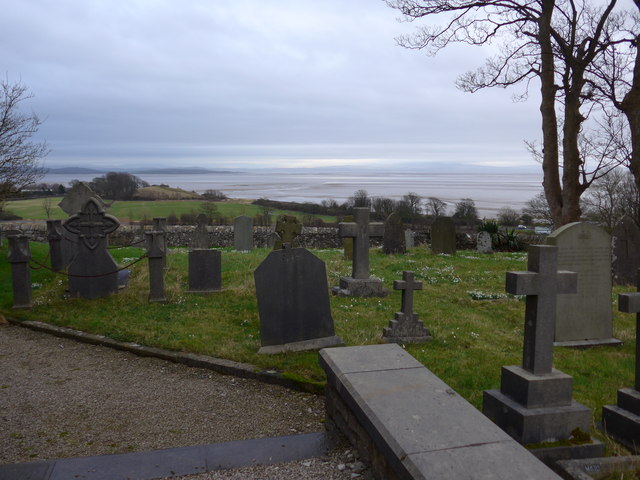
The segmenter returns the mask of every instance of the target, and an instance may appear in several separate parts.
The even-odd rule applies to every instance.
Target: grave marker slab
[[[394,212],[388,216],[384,226],[383,243],[382,251],[386,254],[402,254],[406,253],[405,237],[404,226],[400,215]]]
[[[289,244],[291,248],[295,248],[299,247],[297,238],[302,232],[302,226],[297,217],[289,215],[282,215],[278,217],[276,224],[275,231],[277,237],[274,246],[274,250],[283,249],[285,244]]]
[[[477,252],[487,254],[492,253],[492,238],[490,233],[485,231],[477,233]]]
[[[239,216],[234,219],[234,247],[236,251],[249,251],[253,249],[253,218],[246,216]]]
[[[423,322],[419,320],[418,314],[413,312],[413,290],[422,290],[422,282],[414,280],[414,272],[408,271],[403,271],[403,280],[394,280],[394,289],[402,291],[401,311],[395,313],[394,319],[389,321],[389,326],[383,329],[383,340],[388,343],[412,343],[425,342],[433,340],[429,330],[425,328]]]
[[[192,235],[191,244],[191,249],[208,249],[210,244],[209,240],[209,236],[208,232],[207,227],[210,221],[209,217],[206,214],[202,213],[197,216],[195,229]]]
[[[431,226],[431,251],[435,254],[443,254],[454,255],[456,252],[456,236],[455,227],[451,217],[438,216]]]
[[[316,349],[343,344],[340,338],[335,335],[334,324],[330,309],[325,263],[303,248],[273,250],[254,272],[256,291],[260,321],[261,347],[258,353],[278,353],[286,351],[294,351]]]
[[[62,244],[63,232],[61,220],[46,220],[47,232],[47,238],[49,245],[49,252],[50,264],[52,271],[57,272],[64,270],[66,266]]]
[[[415,247],[415,232],[409,229],[405,229],[405,245],[407,250]]]
[[[612,233],[612,265],[613,283],[620,285],[630,285],[634,284],[637,271],[640,266],[640,229],[634,220],[626,214],[618,223],[615,227]]]
[[[222,287],[221,260],[221,252],[217,250],[205,249],[194,249],[189,251],[188,263],[189,281],[189,288],[188,293],[207,293],[221,291]]]
[[[165,257],[165,242],[164,237],[165,233],[162,231],[154,231],[146,233],[146,237],[148,248],[147,255],[148,259],[149,273],[150,290],[148,298],[150,302],[156,302],[163,303],[167,301],[164,290],[164,271],[163,260]]]
[[[561,296],[557,301],[556,312],[555,343],[560,346],[588,346],[606,344],[620,344],[619,340],[613,338],[612,306],[611,297],[612,286],[611,275],[611,240],[609,234],[599,227],[583,222],[574,222],[557,229],[547,237],[546,244],[558,246],[558,269],[574,271],[578,274],[578,288],[576,294]]]
[[[31,258],[29,243],[29,236],[20,234],[16,235],[8,235],[9,248],[8,257],[8,261],[11,265],[12,277],[13,303],[12,309],[30,309],[32,306],[32,289],[29,262]]]
[[[166,248],[168,225],[167,219],[164,217],[156,217],[152,219],[152,226],[151,230],[155,232],[163,232],[165,235],[156,238],[156,241],[165,243],[158,250],[163,253],[162,259],[162,266],[165,270],[167,268],[166,264],[166,260],[167,248]],[[151,248],[151,244],[147,244],[147,249]],[[151,237],[147,237],[148,240]]]

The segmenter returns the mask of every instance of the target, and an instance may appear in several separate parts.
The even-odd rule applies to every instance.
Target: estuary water
[[[481,216],[491,216],[499,209],[506,206],[520,210],[528,200],[541,191],[542,173],[467,173],[419,172],[399,173],[395,172],[355,173],[293,173],[278,171],[267,172],[184,174],[136,174],[150,184],[164,184],[200,193],[208,189],[222,190],[229,198],[266,198],[274,200],[318,203],[326,199],[334,199],[341,203],[360,189],[366,190],[370,196],[381,196],[398,199],[408,192],[414,192],[423,197],[436,197],[448,204],[451,212],[456,202],[463,198],[472,198]],[[98,175],[48,174],[43,182],[68,184],[72,179],[87,181]]]

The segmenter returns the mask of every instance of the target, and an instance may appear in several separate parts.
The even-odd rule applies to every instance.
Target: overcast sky
[[[120,167],[162,164],[214,167],[291,167],[366,164],[382,168],[394,167],[403,162],[415,162],[416,168],[434,162],[459,165],[535,166],[522,142],[540,137],[536,83],[529,102],[515,104],[510,97],[519,91],[489,90],[470,95],[455,89],[456,76],[481,65],[488,51],[472,47],[452,47],[433,57],[396,46],[395,36],[413,31],[416,25],[397,22],[398,13],[377,0],[30,0],[4,2],[0,19],[0,70],[11,81],[21,80],[35,96],[27,105],[46,120],[39,133],[50,145],[47,167],[74,165]]]

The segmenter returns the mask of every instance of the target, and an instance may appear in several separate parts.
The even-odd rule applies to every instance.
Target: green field
[[[6,246],[0,250],[0,308],[5,314],[24,319],[34,319],[150,346],[210,355],[281,371],[294,378],[304,378],[317,382],[324,382],[324,375],[317,363],[317,352],[303,352],[264,356],[256,354],[260,345],[258,316],[253,272],[269,252],[265,248],[243,253],[223,249],[223,292],[209,295],[187,295],[187,249],[171,249],[166,277],[168,304],[149,304],[146,260],[134,265],[130,286],[114,296],[93,301],[65,298],[65,277],[41,269],[33,271],[34,307],[31,311],[11,311],[12,301]],[[415,293],[415,310],[435,337],[431,344],[405,345],[409,352],[477,407],[481,408],[482,390],[499,388],[500,366],[520,364],[524,321],[524,300],[504,294],[505,271],[526,269],[526,255],[522,253],[499,253],[481,256],[472,251],[463,251],[454,256],[435,256],[420,247],[405,255],[384,255],[378,250],[371,250],[371,270],[390,289],[394,279],[401,279],[403,270],[413,270],[425,289]],[[634,384],[635,317],[615,311],[614,336],[624,341],[624,346],[583,349],[555,348],[555,367],[574,377],[574,398],[594,410],[594,422],[600,420],[602,405],[615,404],[617,389]],[[400,292],[394,292],[386,298],[330,298],[337,334],[349,345],[375,344],[382,341],[382,329],[400,308]],[[351,274],[351,266],[336,249],[312,251],[327,263],[329,286],[336,285],[340,276]],[[141,256],[143,250],[131,248],[112,249],[113,255],[123,264]],[[33,257],[42,262],[47,254],[46,245],[32,243]],[[614,293],[635,290],[631,287],[616,287]],[[610,452],[619,448],[609,442]]]

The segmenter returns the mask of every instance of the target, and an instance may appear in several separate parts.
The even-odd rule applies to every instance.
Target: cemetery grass
[[[224,291],[208,295],[187,295],[187,249],[170,249],[165,281],[168,304],[148,304],[148,279],[146,259],[134,265],[129,287],[114,296],[97,300],[65,299],[66,277],[42,269],[32,271],[34,307],[31,311],[12,311],[10,274],[6,244],[0,251],[0,307],[5,315],[21,319],[37,320],[149,346],[208,355],[256,365],[260,368],[278,370],[290,378],[324,382],[324,374],[318,365],[316,352],[303,352],[274,355],[257,355],[260,346],[259,321],[252,273],[269,252],[266,248],[244,253],[223,249],[222,270]],[[526,270],[526,253],[495,253],[487,256],[463,250],[455,256],[432,255],[425,248],[417,248],[404,255],[384,255],[377,249],[371,249],[371,272],[392,289],[393,279],[401,279],[403,270],[412,270],[425,287],[414,294],[415,310],[435,338],[431,343],[405,345],[406,350],[441,378],[477,408],[481,410],[483,390],[500,388],[500,366],[521,364],[525,301],[504,293],[505,271]],[[574,377],[574,398],[592,409],[595,421],[601,421],[601,406],[616,403],[616,390],[633,385],[635,316],[619,313],[613,300],[615,337],[624,341],[624,346],[583,349],[555,348],[554,367]],[[331,307],[337,333],[348,346],[382,343],[382,329],[400,308],[400,293],[396,291],[384,298],[331,297]],[[351,263],[343,259],[341,250],[312,250],[327,263],[329,286],[338,284],[339,277],[351,275]],[[126,264],[143,254],[139,248],[118,248],[110,251],[120,264]],[[43,263],[47,253],[46,245],[31,243],[33,258]],[[619,293],[636,289],[629,287],[615,287],[614,298]]]

